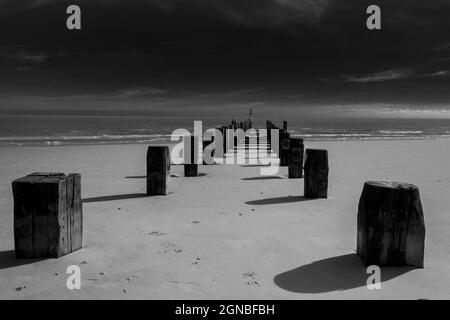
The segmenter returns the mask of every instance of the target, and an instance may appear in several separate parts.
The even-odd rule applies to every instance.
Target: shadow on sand
[[[16,259],[14,250],[10,250],[6,251],[0,251],[0,270],[19,266],[24,265],[31,264],[40,261],[44,260],[47,258],[27,259]]]
[[[111,201],[129,199],[142,198],[148,196],[144,193],[135,193],[133,194],[128,194],[116,195],[106,196],[94,197],[82,199],[82,203],[98,202]]]
[[[240,180],[248,181],[265,180],[281,179],[285,179],[283,177],[279,176],[256,176],[258,177],[253,177],[243,178]]]
[[[260,167],[269,167],[272,165],[268,164],[269,165],[261,164],[250,164],[246,165],[241,165],[241,167],[245,168]]]
[[[171,175],[171,177],[186,178],[190,178],[203,177],[208,175],[207,173],[203,173],[199,172],[197,176],[189,177],[187,177],[183,175]]]
[[[127,176],[124,178],[129,179],[145,179],[148,177],[146,176]],[[183,177],[185,176],[181,175],[171,174],[170,177],[172,178],[176,178]],[[207,173],[200,173],[199,172],[198,177],[202,177],[207,175]]]
[[[282,273],[274,277],[274,283],[281,288],[288,291],[299,293],[322,293],[334,291],[347,290],[363,286],[366,286],[369,275],[366,272],[366,268],[359,257],[354,253],[320,260]],[[408,267],[381,267],[381,282],[390,280],[415,269],[414,267]]]
[[[306,198],[303,196],[285,196],[287,197],[283,197],[269,198],[264,199],[249,201],[245,202],[246,204],[251,205],[265,205],[278,204],[296,202],[300,202],[313,200],[315,199],[310,199]]]

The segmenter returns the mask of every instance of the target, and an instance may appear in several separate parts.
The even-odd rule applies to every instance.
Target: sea
[[[231,123],[233,116],[199,116],[181,115],[167,116],[138,113],[136,114],[0,114],[0,146],[13,146],[44,145],[53,146],[83,144],[127,144],[134,143],[157,144],[171,142],[171,135],[174,130],[183,128],[193,132],[194,121],[202,121],[203,130]],[[286,118],[291,136],[300,137],[310,141],[378,140],[446,139],[450,137],[450,119],[356,118],[336,118],[323,116],[304,118],[296,116]],[[252,117],[254,129],[265,128],[265,117]],[[278,118],[271,116],[272,121],[282,128],[283,116]],[[246,120],[246,117],[233,117],[238,121]]]

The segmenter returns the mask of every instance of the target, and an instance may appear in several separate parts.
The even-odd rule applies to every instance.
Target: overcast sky
[[[190,105],[237,106],[246,104],[274,106],[373,104],[430,106],[448,104],[450,96],[450,0],[235,0],[71,0],[0,0],[0,109],[65,107],[70,108],[127,108],[164,110]],[[66,30],[66,6],[77,3],[82,9],[82,31]],[[366,28],[366,7],[375,3],[382,8],[382,30],[371,31]]]

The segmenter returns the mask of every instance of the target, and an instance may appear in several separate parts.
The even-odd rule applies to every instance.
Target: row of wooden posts
[[[16,258],[60,257],[81,248],[83,224],[81,193],[81,176],[77,174],[49,173],[34,173],[12,182],[14,201],[14,234]],[[418,188],[410,184],[386,182],[367,182],[364,186],[358,209],[357,232],[357,252],[366,265],[410,265],[423,268],[424,253],[425,226]],[[307,149],[304,156],[304,145],[302,139],[290,137],[287,131],[287,122],[283,121],[283,129],[278,129],[269,119],[266,124],[269,145],[272,128],[280,130],[280,166],[288,166],[289,178],[302,178],[304,168],[304,198],[327,198],[328,182],[328,150]],[[167,195],[170,177],[170,158],[168,146],[149,146],[147,153],[147,195]],[[192,162],[184,164],[185,177],[198,176],[198,164]],[[222,129],[251,128],[252,124],[250,120],[238,123],[233,121],[231,125],[219,127]],[[195,142],[196,137],[192,137],[189,153],[192,161],[197,153],[198,143]]]

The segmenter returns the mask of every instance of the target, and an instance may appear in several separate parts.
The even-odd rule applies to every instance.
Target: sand
[[[201,177],[185,179],[182,166],[173,166],[169,196],[145,197],[145,145],[64,146],[56,147],[0,147],[0,299],[450,299],[450,140],[417,141],[306,142],[307,147],[329,149],[330,167],[329,199],[309,200],[303,198],[303,179],[286,179],[288,169],[283,167],[275,177],[260,177],[258,167],[234,165],[200,166]],[[382,290],[368,290],[366,269],[355,254],[357,205],[365,180],[396,180],[419,185],[426,223],[425,269],[382,268]],[[58,259],[14,260],[13,225],[12,180],[35,171],[81,172],[84,219],[83,249]],[[66,285],[68,265],[81,266],[81,290],[67,290]]]

